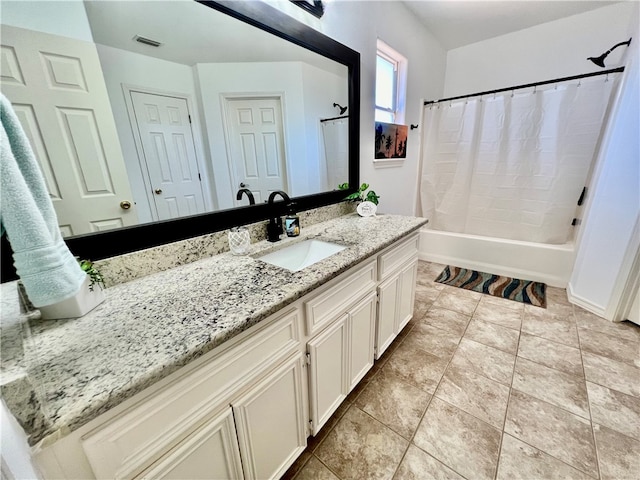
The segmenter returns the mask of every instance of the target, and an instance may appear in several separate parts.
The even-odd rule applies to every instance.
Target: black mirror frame
[[[322,17],[324,13],[324,7],[321,0],[290,0],[290,1],[318,18]]]
[[[349,145],[349,191],[339,190],[309,195],[294,197],[298,210],[302,211],[338,203],[348,194],[356,191],[359,184],[360,81],[360,54],[276,9],[262,2],[210,1],[195,0],[200,3],[338,62],[348,67]],[[81,258],[96,260],[107,258],[215,232],[268,219],[271,215],[285,215],[283,202],[277,202],[273,207],[264,204],[234,208],[176,219],[145,224],[97,233],[80,235],[65,240],[72,253]],[[12,281],[18,278],[15,272],[10,245],[4,234],[0,248],[2,282]]]

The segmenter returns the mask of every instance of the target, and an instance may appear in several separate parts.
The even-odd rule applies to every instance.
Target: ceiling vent
[[[162,45],[162,43],[142,36],[140,35],[136,35],[132,38],[136,41],[140,43],[155,47],[158,47]]]

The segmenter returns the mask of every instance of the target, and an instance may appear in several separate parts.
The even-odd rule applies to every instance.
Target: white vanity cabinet
[[[312,436],[318,432],[339,406],[348,394],[359,382],[373,365],[374,359],[374,352],[376,297],[375,290],[360,300],[357,304],[347,307],[346,312],[327,328],[307,343],[309,371],[310,417]]]
[[[417,266],[418,234],[413,234],[370,257],[208,353],[35,454],[44,478],[269,479],[281,477],[306,447],[308,434],[315,435],[365,375],[412,316]]]
[[[161,479],[231,479],[242,477],[242,466],[232,409],[229,407],[221,414],[213,418],[197,429],[177,446],[140,475],[138,478]]]
[[[377,262],[374,258],[331,281],[305,302],[307,333],[307,354],[309,369],[309,393],[311,434],[315,435],[332,415],[345,398],[372,366],[374,361],[374,351],[375,330]]]
[[[303,399],[303,357],[297,352],[216,417],[207,422],[137,478],[162,479],[260,479],[280,478],[305,447],[307,435],[306,417]],[[273,441],[276,432],[278,441]]]
[[[307,443],[306,408],[303,391],[306,379],[303,372],[303,355],[296,353],[242,397],[232,403],[233,411],[244,470],[244,479],[268,479],[281,477],[304,449]]]
[[[378,287],[378,294],[379,298],[375,348],[375,358],[379,359],[398,334],[406,325],[412,317],[415,298],[415,293],[417,274],[418,248],[419,236],[415,234],[378,256],[378,267],[380,283]]]
[[[278,478],[306,447],[307,430],[306,381],[303,371],[304,356],[300,349],[301,317],[299,309],[294,308],[267,320],[250,335],[211,359],[180,375],[167,385],[82,436],[82,447],[96,478]],[[275,433],[279,441],[273,442]]]

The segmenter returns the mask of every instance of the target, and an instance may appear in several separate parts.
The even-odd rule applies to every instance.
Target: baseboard
[[[418,255],[420,260],[448,265],[452,265],[464,268],[521,279],[541,282],[554,287],[565,288],[567,285],[566,279],[561,277],[552,275],[542,272],[528,270],[509,267],[508,266],[491,264],[481,262],[465,260],[444,255],[432,254],[421,252]]]
[[[575,294],[573,291],[571,283],[568,283],[566,288],[567,296],[569,302],[575,305],[600,317],[612,321],[612,319],[605,317],[605,308],[589,301],[580,296]]]

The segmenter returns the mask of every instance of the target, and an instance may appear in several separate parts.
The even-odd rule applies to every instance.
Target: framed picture
[[[380,122],[375,122],[375,159],[391,159],[406,158],[406,153],[408,130],[408,126],[404,125],[392,124]]]
[[[323,4],[321,0],[289,0],[293,3],[319,18],[323,16],[324,12],[324,8]]]

